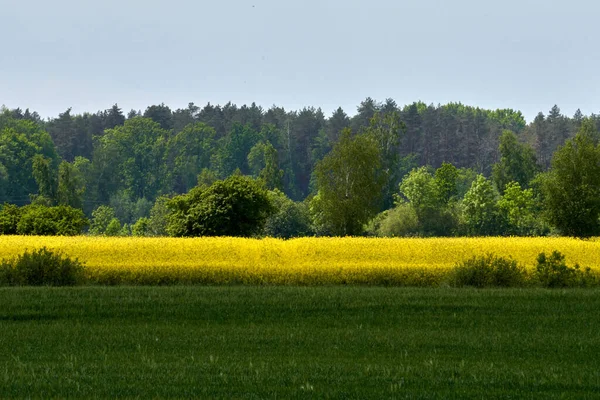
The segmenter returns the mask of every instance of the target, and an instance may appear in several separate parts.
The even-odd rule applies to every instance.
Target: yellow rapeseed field
[[[557,250],[566,255],[567,263],[590,267],[596,273],[600,273],[600,241],[563,238],[412,238],[391,239],[371,238],[302,238],[294,240],[226,238],[143,238],[65,237],[0,236],[0,258],[9,258],[25,251],[46,247],[76,258],[85,263],[87,273],[92,282],[107,284],[158,284],[181,283],[222,284],[360,284],[429,286],[439,284],[456,263],[473,256],[494,253],[500,256],[509,256],[532,269],[538,253]]]

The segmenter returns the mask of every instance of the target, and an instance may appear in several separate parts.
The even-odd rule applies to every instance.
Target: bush
[[[0,284],[15,286],[23,286],[27,285],[36,286],[71,286],[83,282],[84,278],[84,273],[83,265],[76,259],[72,259],[59,253],[55,253],[44,247],[38,250],[27,251],[23,254],[12,259],[4,260],[0,263]]]
[[[526,273],[525,268],[519,265],[517,261],[496,256],[493,254],[488,254],[484,256],[477,256],[462,262],[455,266],[451,274],[450,281],[451,285],[456,287],[471,286],[479,288],[490,287],[515,287],[524,286],[526,279]]]
[[[276,189],[268,193],[276,211],[267,218],[263,234],[266,236],[280,238],[288,238],[308,236],[312,234],[312,230],[308,206],[303,202],[295,202],[290,199],[283,193]]]
[[[122,225],[122,226],[118,233],[118,236],[124,237],[131,236],[132,234],[131,230],[131,226],[128,224],[126,223]]]
[[[85,226],[89,223],[82,210],[67,206],[48,207],[39,205],[29,205],[21,208],[20,218],[17,224],[17,228],[16,233],[22,235],[48,235],[71,236],[81,234]]]
[[[120,221],[116,218],[112,218],[105,230],[104,234],[107,236],[118,236],[121,234],[122,228]]]
[[[138,219],[132,227],[131,230],[133,236],[137,237],[141,237],[148,236],[149,230],[149,222],[150,222],[149,218],[143,217]]]
[[[89,225],[89,221],[85,216],[84,212],[80,209],[74,208],[70,206],[63,206],[52,207],[57,229],[55,234],[61,236],[71,236],[80,235],[83,231],[85,227]]]
[[[216,181],[210,187],[198,186],[190,190],[188,194],[177,196],[168,201],[167,205],[171,211],[167,228],[167,232],[172,236],[179,237],[202,236],[235,236],[248,237],[259,234],[263,231],[266,220],[275,210],[267,191],[261,182],[245,176],[233,175],[222,181]]]
[[[92,220],[90,226],[89,233],[92,235],[104,235],[109,225],[115,217],[115,212],[113,208],[105,205],[101,205],[92,212]]]
[[[415,236],[419,230],[419,223],[417,215],[414,209],[410,204],[398,204],[394,209],[388,211],[387,215],[381,222],[378,231],[378,236],[383,237],[394,237]]]
[[[148,223],[148,229],[147,236],[167,236],[167,226],[170,212],[167,204],[170,199],[169,196],[164,195],[158,197],[155,202],[150,212],[150,217]]]
[[[577,263],[574,267],[567,266],[565,260],[565,256],[558,251],[554,251],[549,257],[544,253],[540,253],[537,258],[536,277],[542,286],[550,288],[577,287],[583,287],[592,285],[596,281],[595,277],[591,272],[590,267],[582,271]]]
[[[22,207],[10,204],[4,204],[0,212],[0,234],[39,235],[50,235],[71,236],[80,234],[88,222],[82,210],[67,206],[60,206],[50,207],[38,204],[32,204]]]
[[[51,217],[48,207],[40,205],[29,205],[22,208],[22,212],[21,217],[17,225],[17,234],[22,235],[54,235],[56,230],[57,230],[54,222]]]
[[[404,203],[400,203],[394,208],[381,212],[365,226],[365,233],[367,236],[388,237],[396,237],[417,236],[419,233],[419,223],[418,218],[414,209],[410,204]]]
[[[11,204],[5,203],[0,210],[0,234],[17,234],[17,225],[21,216],[22,212],[21,211],[22,209],[15,205]]]

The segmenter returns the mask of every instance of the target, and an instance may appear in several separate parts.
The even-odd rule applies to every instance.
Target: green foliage
[[[450,164],[444,164],[436,173],[435,178],[426,167],[415,169],[405,176],[400,186],[401,193],[408,199],[418,218],[419,234],[427,236],[447,236],[452,234],[456,231],[458,222],[450,203],[456,191],[456,180],[459,172]]]
[[[215,147],[215,130],[209,126],[203,123],[195,123],[187,126],[180,132],[169,139],[166,156],[167,166],[170,175],[168,179],[171,183],[169,190],[173,190],[177,193],[184,193],[196,186],[198,174],[203,170],[210,167],[210,159]]]
[[[72,286],[82,282],[84,278],[84,267],[77,259],[73,259],[43,247],[37,250],[27,251],[21,255],[9,260],[3,259],[0,265],[0,285],[21,286]]]
[[[100,200],[106,201],[114,194],[121,190],[126,190],[130,192],[132,198],[154,198],[163,188],[167,172],[164,162],[169,132],[161,128],[159,124],[147,118],[134,118],[126,121],[124,125],[107,130],[103,136],[98,139],[94,149],[92,172],[96,193]]]
[[[126,237],[127,236],[132,236],[132,229],[129,223],[124,223],[121,228],[118,234],[118,236]]]
[[[565,235],[579,237],[588,237],[600,234],[600,146],[594,144],[594,139],[586,130],[577,134],[575,138],[569,140],[557,150],[552,159],[552,167],[550,171],[539,178],[543,194],[545,213],[549,223],[555,226]]]
[[[41,205],[31,205],[23,207],[22,215],[17,225],[17,234],[22,235],[54,235],[56,231],[56,225],[52,219],[49,211],[49,207]]]
[[[417,213],[420,218],[423,218],[427,213],[440,207],[441,205],[440,192],[437,183],[427,167],[421,167],[411,171],[403,180],[399,187],[401,192],[408,200]]]
[[[3,115],[0,119],[0,165],[2,165],[2,175],[6,181],[7,185],[3,187],[3,195],[12,202],[25,205],[30,194],[38,193],[38,186],[34,177],[33,164],[34,157],[38,155],[45,160],[49,160],[49,169],[55,169],[58,163],[58,156],[50,135],[37,124],[26,120],[17,120]]]
[[[207,168],[203,168],[197,178],[197,186],[206,186],[206,187],[210,186],[215,182],[218,180],[217,174],[213,171]]]
[[[111,208],[113,208],[115,216],[120,221],[124,223],[135,223],[140,217],[149,217],[153,203],[145,198],[139,198],[135,200],[132,199],[130,191],[124,190],[126,191],[120,191],[111,196],[109,204]]]
[[[549,257],[544,253],[540,253],[537,258],[536,272],[536,276],[542,286],[552,288],[575,287],[591,286],[596,280],[595,276],[591,272],[590,268],[586,268],[583,272],[577,263],[572,267],[567,266],[564,255],[557,251],[553,251]]]
[[[148,107],[145,111],[143,115],[145,118],[150,119],[161,126],[161,128],[165,130],[169,130],[173,128],[173,115],[171,109],[163,103],[159,105],[152,105]]]
[[[67,206],[61,206],[49,207],[41,205],[30,205],[22,207],[17,225],[16,233],[20,235],[48,235],[73,236],[81,234],[83,230],[89,223],[82,210]]]
[[[50,200],[53,204],[56,201],[57,183],[55,172],[52,166],[52,160],[43,156],[40,154],[36,154],[32,160],[32,170],[33,176],[38,186],[38,195]]]
[[[77,163],[69,163],[64,161],[59,164],[58,175],[57,204],[66,205],[76,208],[83,208],[83,196],[85,192],[85,181],[82,173],[79,169]],[[79,163],[83,162],[80,158]]]
[[[457,184],[460,174],[459,170],[452,164],[444,162],[441,167],[436,170],[434,178],[436,183],[439,197],[443,202],[448,203],[451,199],[455,199],[458,194],[458,189]]]
[[[272,190],[276,189],[281,190],[283,187],[283,180],[284,171],[279,169],[278,152],[269,141],[265,142],[259,142],[251,149],[248,155],[248,163],[251,173],[256,177],[260,177],[265,183],[267,189]]]
[[[368,222],[377,212],[381,206],[382,192],[386,177],[380,172],[381,160],[381,154],[377,142],[369,135],[362,135],[352,136],[350,130],[345,130],[342,134],[339,141],[328,155],[316,165],[315,171],[318,193],[311,201],[310,208],[316,225],[321,226],[323,230],[337,236],[358,235],[362,233],[364,224]]]
[[[236,169],[240,169],[245,174],[250,173],[248,162],[248,155],[253,147],[260,141],[260,135],[251,126],[235,123],[229,133],[224,137],[219,140],[218,146],[218,150],[212,161],[221,177],[225,177],[233,174]]]
[[[450,282],[453,286],[496,287],[518,287],[527,284],[538,284],[544,287],[551,288],[582,287],[598,285],[598,277],[591,272],[590,267],[583,270],[577,264],[572,267],[567,266],[564,255],[556,250],[549,256],[541,252],[537,258],[537,263],[533,275],[528,274],[523,266],[518,265],[515,260],[507,259],[490,254],[483,256],[477,256],[456,265],[450,275]]]
[[[61,192],[65,193],[62,198],[67,198],[75,204],[81,199],[83,209],[86,215],[90,215],[93,210],[97,200],[94,184],[88,184],[88,181],[92,179],[92,164],[89,158],[77,156],[71,164],[73,168],[73,175],[69,176],[70,179],[63,179],[61,182],[60,165],[59,168],[59,197]],[[73,194],[68,188],[69,187],[75,189],[75,197]],[[73,182],[73,184],[65,184],[68,182]],[[62,190],[60,186],[64,186]]]
[[[542,229],[535,212],[534,194],[532,189],[522,189],[519,183],[515,182],[511,182],[506,185],[504,193],[497,203],[499,212],[502,219],[506,224],[503,233],[516,236],[531,236],[539,233]]]
[[[116,218],[112,218],[108,224],[105,231],[104,230],[104,235],[109,236],[119,236],[123,233],[120,221]]]
[[[113,219],[115,219],[115,212],[113,208],[105,205],[101,205],[92,212],[92,218],[89,231],[90,235],[102,235],[106,233],[107,228]]]
[[[217,181],[208,188],[200,186],[193,189],[186,195],[177,196],[166,202],[171,211],[167,228],[169,235],[178,237],[183,236],[239,236],[248,237],[262,232],[266,219],[275,211],[266,190],[260,182],[246,176],[234,175],[222,181]]]
[[[66,205],[61,205],[53,208],[57,226],[56,235],[74,236],[82,233],[85,227],[89,226],[89,221],[85,216],[83,210]]]
[[[456,183],[457,194],[456,197],[458,199],[463,199],[465,195],[469,190],[474,182],[476,181],[479,174],[472,168],[459,168],[458,171],[458,175]]]
[[[397,110],[394,109],[389,112],[377,112],[370,121],[369,126],[365,129],[365,133],[374,139],[378,146],[380,154],[381,166],[385,182],[383,188],[383,207],[388,208],[393,204],[394,198],[394,193],[403,176],[401,173],[401,162],[405,160],[400,160],[398,149],[401,137],[405,131],[406,127]]]
[[[9,184],[8,179],[9,177],[7,168],[0,161],[0,198],[4,198]]]
[[[17,234],[17,226],[22,214],[22,209],[16,205],[12,204],[4,203],[0,209],[0,234],[7,234],[12,235]]]
[[[269,193],[271,200],[276,211],[267,219],[265,224],[264,235],[269,237],[286,238],[301,237],[311,235],[312,231],[310,216],[308,205],[304,202],[295,202],[287,197],[285,194],[278,190],[274,190]]]
[[[489,112],[491,118],[499,122],[505,128],[514,132],[518,132],[524,129],[526,125],[525,119],[521,112],[511,109],[499,109]]]
[[[393,209],[387,210],[377,215],[369,224],[366,229],[369,235],[381,237],[398,237],[415,236],[419,234],[420,230],[419,222],[417,214],[413,207],[407,203],[401,203],[396,205]]]
[[[132,227],[131,230],[132,235],[136,237],[141,237],[148,236],[150,231],[150,219],[145,217],[141,217],[143,218],[138,219]]]
[[[170,211],[168,205],[170,198],[169,196],[159,196],[156,200],[150,211],[150,216],[148,224],[148,236],[168,236],[167,228]]]
[[[151,210],[153,206],[153,202],[145,198],[138,198],[134,203],[132,209],[132,217],[129,223],[133,223],[139,219],[143,217],[149,217]]]
[[[265,152],[266,144],[262,141],[255,144],[250,150],[248,154],[247,158],[249,169],[252,175],[256,177],[265,166]]]
[[[90,129],[86,126],[96,119],[97,115],[93,116],[89,114],[75,116],[71,114],[71,107],[66,110],[59,114],[58,117],[50,120],[45,125],[53,140],[61,157],[68,161],[72,161],[76,155],[84,155],[89,158],[91,151],[91,136],[95,133],[101,133],[97,131],[103,127],[97,127]]]
[[[497,208],[497,195],[491,182],[482,175],[479,175],[465,195],[463,202],[463,218],[467,228],[468,233],[472,235],[491,235],[499,233],[500,229],[499,222],[499,216]]]
[[[524,144],[519,143],[516,135],[510,131],[504,131],[500,139],[499,149],[501,157],[500,162],[493,166],[492,178],[498,190],[503,193],[504,189],[508,183],[513,181],[519,183],[522,187],[527,188],[530,182],[540,169],[534,152],[532,148]]]
[[[35,194],[31,194],[30,197],[30,201],[31,199],[30,205],[42,206],[47,207],[51,207],[56,204],[55,203],[54,199],[49,198],[45,196]]]
[[[587,117],[582,119],[581,124],[579,127],[578,133],[585,135],[590,137],[595,145],[600,145],[600,120],[596,121],[593,117]],[[596,119],[599,117],[595,115]]]
[[[515,260],[499,257],[493,254],[488,254],[484,256],[477,256],[459,263],[453,269],[450,275],[450,285],[458,287],[467,286],[471,286],[479,288],[492,287],[516,287],[523,286],[526,281],[526,272],[524,267],[518,264]]]
[[[35,112],[0,109],[0,202],[52,206],[57,204],[83,208],[88,215],[99,204],[112,205],[119,221],[131,225],[140,218],[148,216],[149,206],[160,194],[187,193],[197,182],[209,186],[218,178],[222,179],[236,171],[262,178],[267,189],[280,188],[293,200],[315,199],[311,207],[320,233],[340,232],[340,219],[368,220],[382,210],[393,208],[395,189],[409,171],[423,165],[440,166],[433,177],[439,202],[432,207],[413,205],[419,216],[419,235],[450,235],[463,232],[474,234],[471,225],[458,225],[456,207],[480,172],[490,177],[502,195],[508,182],[515,181],[525,190],[532,185],[531,178],[538,170],[533,147],[541,164],[547,167],[552,153],[578,130],[596,146],[599,140],[600,116],[585,117],[578,111],[573,118],[565,117],[555,105],[546,118],[542,113],[527,127],[520,112],[511,109],[487,110],[458,103],[434,106],[419,102],[400,108],[391,98],[381,102],[368,98],[360,104],[357,115],[350,120],[341,107],[327,119],[319,109],[308,107],[295,112],[274,106],[267,111],[255,105],[239,107],[231,103],[222,107],[208,104],[203,108],[190,104],[187,108],[174,111],[164,104],[149,106],[144,114],[131,110],[127,121],[118,105],[103,111],[72,116],[70,109],[45,122]],[[361,136],[367,136],[375,143],[379,153],[377,173],[383,185],[378,191],[379,207],[353,207],[358,201],[345,199],[334,208],[318,183],[316,165],[333,154],[332,149],[344,139],[340,133],[351,124]],[[572,166],[570,176],[561,175],[556,168],[538,180],[540,191],[534,193],[534,220],[544,203],[546,220],[560,234],[584,237],[599,234],[597,170],[584,171],[584,162],[564,162],[563,167]],[[500,212],[492,234],[546,234],[547,227],[527,227],[520,216],[511,222],[514,207],[506,206]],[[592,166],[597,165],[589,153],[577,156]],[[351,226],[353,232],[362,231],[362,223]],[[448,160],[465,168],[456,169]],[[65,160],[61,163],[56,148]]]
[[[259,176],[265,183],[268,190],[280,189],[279,190],[283,189],[283,179],[284,171],[279,168],[279,163],[277,150],[268,142],[267,142],[264,149],[264,156],[265,164],[264,168],[260,171]]]
[[[319,130],[318,134],[313,141],[311,148],[311,159],[315,161],[323,159],[332,148],[332,142],[329,135],[335,136],[335,137],[339,136],[339,132],[335,133],[331,131],[328,132],[328,128],[323,128]]]

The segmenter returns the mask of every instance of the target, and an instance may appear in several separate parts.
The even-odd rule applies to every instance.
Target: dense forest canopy
[[[197,186],[207,186],[233,175],[245,175],[260,179],[269,190],[275,190],[295,202],[304,202],[312,214],[316,234],[360,234],[362,225],[379,212],[400,213],[403,221],[417,220],[420,229],[405,232],[417,234],[449,234],[441,226],[454,206],[450,198],[460,200],[462,210],[469,207],[468,190],[477,187],[483,192],[494,191],[490,196],[502,196],[512,181],[524,190],[553,187],[539,175],[551,167],[554,153],[585,126],[597,145],[600,115],[583,116],[578,110],[572,117],[564,116],[556,105],[546,114],[541,112],[528,124],[521,113],[512,109],[488,110],[456,103],[434,105],[418,102],[400,107],[392,98],[380,103],[368,97],[358,107],[352,117],[339,107],[329,116],[313,106],[293,111],[274,106],[266,110],[255,104],[238,106],[234,104],[197,106],[191,102],[187,108],[173,110],[166,104],[148,106],[144,112],[132,110],[126,113],[116,104],[106,110],[93,113],[72,114],[70,108],[54,118],[43,120],[35,111],[3,108],[0,112],[0,202],[23,206],[28,204],[65,205],[83,209],[89,217],[99,206],[110,206],[120,223],[133,224],[141,218],[149,218],[159,199],[187,193]],[[353,225],[342,221],[318,224],[319,218],[327,218],[327,206],[336,196],[361,197],[362,203],[346,201],[343,207],[349,215],[363,212]],[[366,198],[356,186],[349,189],[339,182],[336,167],[354,172],[352,179],[382,193],[382,198]],[[414,195],[428,185],[446,185],[446,192],[430,204]],[[466,227],[465,234],[533,233],[522,226],[499,229]],[[344,164],[344,157],[363,161],[355,166]],[[538,204],[541,200],[541,189],[532,202]],[[515,187],[507,192],[518,197]],[[485,182],[492,182],[494,187],[486,189]],[[368,157],[375,157],[377,162],[371,164]],[[459,222],[468,227],[468,219]]]

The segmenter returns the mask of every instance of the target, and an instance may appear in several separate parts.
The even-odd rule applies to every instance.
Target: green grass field
[[[82,287],[74,288],[0,288],[0,398],[117,398],[316,398],[598,398],[600,391],[600,290],[497,290],[331,287],[308,288],[278,287]]]

